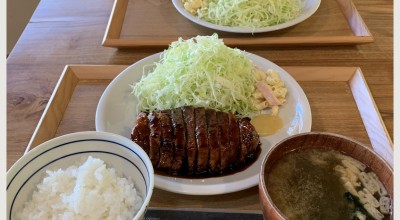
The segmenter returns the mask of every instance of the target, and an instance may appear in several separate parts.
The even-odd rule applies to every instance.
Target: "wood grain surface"
[[[11,167],[22,155],[47,104],[65,65],[70,64],[128,65],[147,56],[160,51],[160,49],[119,49],[103,47],[102,41],[113,5],[115,0],[58,0],[42,0],[14,49],[10,54],[7,60],[7,168]],[[359,66],[363,72],[379,111],[390,135],[393,136],[393,0],[354,0],[354,4],[374,37],[375,42],[356,46],[334,46],[270,48],[254,48],[248,51],[257,54],[283,66]],[[156,189],[151,203],[151,207],[221,208],[234,209],[260,209],[257,188],[252,188],[244,191],[218,196],[184,196]],[[94,129],[94,114],[92,118],[86,111],[74,116],[86,121],[88,128]],[[341,132],[339,128],[348,129],[352,126],[344,120],[334,122],[338,127],[336,131]],[[326,117],[325,112],[329,110],[321,108],[313,114],[318,117]],[[81,90],[85,92],[92,91],[91,85],[85,85]],[[313,129],[317,130],[324,125],[318,124],[313,124]],[[327,92],[340,85],[326,86]],[[71,108],[79,108],[80,103],[71,103]],[[343,100],[338,100],[331,104],[333,108]],[[69,126],[74,126],[74,122],[64,122]],[[79,98],[93,99],[97,97],[88,96]],[[69,132],[74,129],[70,127],[62,132]]]

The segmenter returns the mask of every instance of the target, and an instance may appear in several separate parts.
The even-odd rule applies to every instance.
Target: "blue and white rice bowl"
[[[7,220],[15,219],[15,214],[23,208],[26,202],[30,200],[34,191],[37,190],[37,185],[41,183],[46,174],[46,170],[50,170],[65,169],[80,162],[83,162],[82,158],[86,158],[89,156],[103,160],[108,168],[114,168],[118,176],[120,176],[133,180],[135,188],[143,199],[143,203],[133,219],[143,219],[153,191],[154,185],[154,171],[150,160],[141,147],[127,138],[115,134],[104,132],[86,131],[66,135],[50,140],[38,146],[30,151],[18,160],[10,169],[7,174]]]

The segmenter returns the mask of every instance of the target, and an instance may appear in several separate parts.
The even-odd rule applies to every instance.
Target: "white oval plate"
[[[303,9],[300,15],[294,19],[277,25],[265,27],[258,28],[244,27],[233,27],[218,25],[205,21],[195,16],[186,10],[183,6],[182,0],[172,0],[175,7],[182,15],[191,21],[205,27],[210,28],[216,30],[235,33],[258,33],[275,31],[293,26],[305,20],[315,13],[320,6],[321,0],[305,0]]]
[[[273,135],[261,138],[261,146],[262,150],[257,160],[245,170],[229,175],[220,177],[197,179],[184,178],[155,175],[155,186],[164,190],[177,193],[195,195],[209,195],[229,193],[249,188],[258,185],[258,175],[261,168],[261,162],[269,150],[274,144],[291,135],[311,131],[311,110],[307,98],[298,83],[293,79],[289,73],[270,61],[254,54],[248,53],[246,54],[253,62],[256,66],[265,71],[269,69],[273,69],[277,71],[288,89],[287,102],[280,108],[279,115],[283,120],[284,124],[283,128]],[[136,106],[137,100],[135,96],[131,94],[131,89],[130,84],[141,79],[143,68],[160,60],[161,52],[145,58],[128,67],[117,76],[108,86],[101,97],[97,107],[95,122],[97,131],[105,131],[118,134],[129,138],[136,119],[137,113]]]

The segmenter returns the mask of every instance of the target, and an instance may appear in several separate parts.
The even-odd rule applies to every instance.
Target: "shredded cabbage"
[[[286,22],[295,18],[300,15],[304,3],[303,0],[202,0],[203,6],[197,10],[197,16],[206,21],[219,25],[237,27],[251,27],[255,28],[266,27],[275,25]]]
[[[250,98],[255,89],[255,85],[256,81],[254,73],[255,69],[251,60],[247,58],[243,51],[226,47],[220,38],[215,34],[211,36],[199,36],[186,40],[181,38],[177,41],[172,43],[168,49],[163,52],[160,62],[156,62],[153,70],[148,72],[144,71],[143,75],[141,80],[133,85],[133,94],[139,99],[138,108],[139,111],[163,110],[190,105],[197,107],[205,107],[226,112],[232,112],[239,116],[249,116],[257,110]]]

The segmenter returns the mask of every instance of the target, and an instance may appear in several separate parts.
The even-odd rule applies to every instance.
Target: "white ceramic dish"
[[[284,70],[275,64],[259,56],[248,53],[248,57],[252,60],[254,64],[263,70],[266,70],[271,68],[277,71],[285,82],[288,89],[287,102],[280,110],[279,115],[284,119],[284,127],[279,131],[273,135],[261,138],[262,146],[262,151],[257,160],[249,167],[243,171],[230,175],[221,177],[198,179],[192,179],[155,175],[155,187],[176,193],[196,195],[207,195],[220,194],[238,191],[254,186],[258,184],[258,175],[262,160],[273,145],[283,139],[291,135],[311,131],[311,112],[309,103],[303,91],[296,81]],[[130,84],[141,79],[143,67],[160,60],[161,52],[143,59],[137,62],[126,69],[113,80],[106,89],[101,97],[97,108],[95,121],[97,131],[105,131],[122,135],[122,136],[129,137],[135,122],[137,113],[136,106],[137,100],[131,93],[131,89]]]
[[[88,131],[69,134],[48,141],[34,148],[18,160],[10,169],[7,174],[7,219],[13,219],[17,211],[22,209],[25,202],[31,199],[33,191],[36,190],[36,186],[41,182],[45,175],[45,170],[55,170],[60,168],[64,169],[70,166],[75,165],[90,156],[101,159],[106,163],[107,167],[113,167],[117,172],[117,174],[130,178],[134,181],[135,187],[143,198],[143,202],[142,206],[134,218],[134,220],[143,218],[153,192],[154,184],[154,171],[150,160],[144,151],[136,144],[130,140],[119,135],[104,132]]]
[[[302,22],[314,14],[320,6],[321,0],[304,0],[304,5],[302,11],[300,15],[294,19],[277,25],[259,28],[243,27],[233,27],[218,25],[205,21],[197,17],[185,10],[183,6],[182,0],[172,0],[173,4],[178,11],[178,12],[191,21],[199,25],[216,30],[235,33],[258,33],[269,32],[278,30],[290,27]]]

